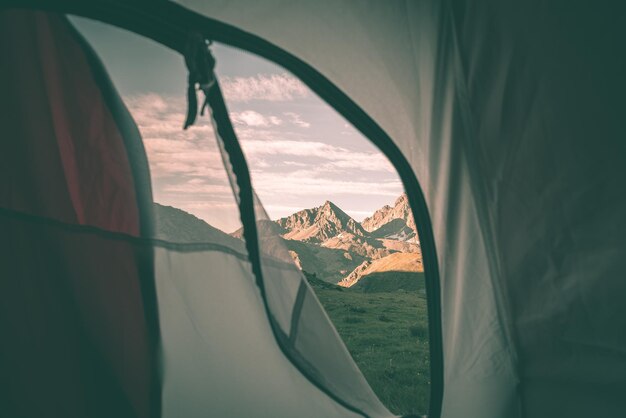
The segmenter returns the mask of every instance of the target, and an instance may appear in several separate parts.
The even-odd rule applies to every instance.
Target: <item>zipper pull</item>
[[[185,50],[184,57],[188,72],[187,105],[188,103],[187,115],[184,126],[185,129],[194,124],[198,113],[198,105],[196,89],[200,90],[204,93],[205,99],[201,109],[201,115],[204,115],[204,111],[207,106],[207,98],[210,90],[216,82],[216,78],[214,72],[215,64],[215,60],[209,48],[212,42],[205,39],[202,34],[195,32],[190,34]]]

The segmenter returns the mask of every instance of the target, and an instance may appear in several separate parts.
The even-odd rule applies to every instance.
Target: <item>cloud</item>
[[[314,157],[328,161],[321,163],[327,170],[354,169],[365,171],[381,171],[389,173],[395,173],[395,169],[385,156],[377,152],[356,152],[342,147],[338,147],[321,142],[311,141],[285,140],[261,141],[246,140],[241,142],[246,155],[252,158],[265,155],[298,157],[309,158]],[[286,164],[296,165],[306,162],[289,160]],[[308,165],[321,165],[309,160]]]
[[[230,117],[233,123],[236,124],[243,125],[251,127],[264,127],[277,126],[282,124],[282,120],[275,116],[271,116],[267,117],[255,111],[251,110],[248,110],[240,112],[231,112]]]
[[[289,101],[309,96],[309,89],[298,79],[286,73],[282,74],[261,74],[251,77],[221,77],[220,82],[225,97],[227,101],[238,102],[248,102],[254,100],[270,101],[274,102],[283,101]]]
[[[393,167],[385,157],[371,147],[358,145],[356,136],[354,142],[342,140],[345,146],[339,146],[316,140],[315,135],[323,135],[324,129],[297,129],[293,127],[312,128],[302,115],[296,112],[277,110],[276,105],[235,105],[231,115],[251,170],[253,183],[271,213],[300,210],[299,202],[315,200],[338,199],[348,196],[351,202],[370,201],[373,196],[396,197],[403,191]],[[186,130],[181,129],[186,111],[185,97],[160,95],[149,93],[124,98],[140,129],[148,156],[156,201],[180,208],[204,219],[209,223],[223,230],[237,230],[239,215],[209,117],[200,117],[194,126]],[[289,100],[305,95],[296,87],[276,93],[273,88],[282,84],[292,86],[284,80],[286,75],[272,77],[253,77],[254,82],[240,80],[233,84],[239,100]],[[352,215],[362,214],[356,202]],[[341,121],[337,126],[339,131],[346,129]],[[273,109],[274,115],[266,110]]]
[[[163,187],[163,192],[188,194],[197,196],[206,194],[215,196],[222,195],[232,195],[232,188],[227,184],[200,184],[187,182],[187,183],[171,185]]]
[[[362,220],[367,217],[372,216],[373,212],[373,211],[369,210],[365,211],[361,210],[354,210],[347,208],[343,208],[344,211],[353,218],[357,220]]]
[[[307,164],[302,162],[290,161],[284,161],[283,164],[288,166],[305,167],[309,164]]]
[[[263,171],[258,173],[253,170],[252,177],[254,186],[260,196],[264,196],[264,201],[269,197],[287,196],[291,197],[317,195],[327,199],[338,196],[353,195],[370,195],[396,197],[402,193],[403,187],[401,182],[397,179],[382,181],[352,180],[320,177],[318,172],[314,170],[301,170],[290,172],[288,176],[281,173]]]
[[[301,115],[298,114],[294,112],[284,112],[284,115],[287,116],[292,124],[305,128],[308,128],[312,125],[302,119]]]

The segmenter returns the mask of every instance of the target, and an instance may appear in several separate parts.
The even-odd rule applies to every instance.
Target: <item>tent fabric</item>
[[[158,248],[155,255],[157,289],[161,322],[164,372],[163,387],[163,417],[204,417],[208,414],[218,416],[334,417],[362,417],[345,408],[317,389],[287,359],[277,345],[260,295],[257,290],[249,263],[218,252],[181,252]]]
[[[0,332],[2,336],[0,367],[4,378],[0,395],[1,415],[16,417],[45,416],[87,417],[148,417],[153,415],[153,384],[156,373],[153,345],[145,312],[143,282],[146,259],[150,261],[149,250],[108,238],[112,235],[137,236],[140,232],[140,222],[129,158],[117,123],[104,99],[83,48],[63,18],[39,13],[13,11],[0,14],[0,80],[1,86],[0,109],[3,131],[0,147],[0,218],[2,241],[0,260]]]
[[[2,164],[2,176],[7,184],[2,195],[2,207],[74,223],[135,235],[139,234],[139,217],[130,165],[124,149],[124,142],[89,68],[89,63],[79,45],[68,31],[61,31],[59,20],[49,20],[40,15],[34,18],[23,13],[3,14],[3,66],[2,79],[4,96],[2,114],[6,121],[3,134],[8,138],[21,138],[21,141],[3,141]],[[28,123],[27,116],[38,115],[36,121]]]
[[[442,417],[479,416],[483,417],[620,416],[626,408],[626,401],[618,393],[623,392],[626,339],[623,314],[616,296],[622,294],[626,227],[623,216],[626,200],[623,184],[626,169],[623,136],[624,61],[621,52],[624,35],[624,11],[609,7],[533,2],[520,5],[492,1],[400,2],[253,2],[244,0],[216,3],[190,0],[179,2],[190,9],[263,38],[313,66],[350,97],[388,133],[411,164],[425,194],[432,220],[441,277],[445,381]]]

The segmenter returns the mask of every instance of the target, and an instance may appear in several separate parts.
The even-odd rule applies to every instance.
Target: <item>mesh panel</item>
[[[256,278],[266,300],[268,314],[273,323],[275,335],[282,349],[296,366],[315,384],[336,400],[367,415],[376,416],[391,416],[389,412],[378,399],[352,359],[341,339],[298,268],[293,261],[277,231],[276,224],[270,220],[260,201],[253,190],[239,190],[237,198],[242,208],[242,193],[251,193],[252,197],[255,224],[247,226],[255,228],[257,235],[261,278]],[[237,154],[241,152],[224,104],[219,87],[215,87],[209,96],[216,136],[231,183],[235,189],[237,184],[246,184],[246,179],[237,176],[247,176],[247,168],[232,163],[247,164]],[[250,213],[242,213],[242,218],[251,217]],[[301,315],[304,306],[308,315]],[[307,305],[297,306],[303,302]]]

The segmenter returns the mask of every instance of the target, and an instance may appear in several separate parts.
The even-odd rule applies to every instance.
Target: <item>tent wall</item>
[[[565,5],[534,3],[521,8],[504,6],[495,2],[487,9],[472,1],[455,7],[459,65],[463,83],[459,87],[467,97],[465,112],[471,124],[468,132],[473,170],[489,240],[493,243],[492,256],[497,259],[497,277],[502,286],[517,354],[523,414],[533,417],[570,416],[622,416],[626,410],[626,399],[618,394],[626,392],[626,312],[618,297],[626,293],[624,250],[626,246],[626,145],[623,140],[626,126],[624,99],[626,92],[624,49],[626,14],[624,8],[574,3]]]
[[[85,51],[63,17],[20,11],[0,13],[0,118],[3,131],[0,137],[0,333],[1,337],[0,362],[3,378],[0,387],[0,415],[10,417],[54,416],[73,417],[148,417],[155,413],[153,384],[156,376],[154,346],[144,302],[144,280],[146,269],[150,269],[150,248],[139,248],[117,236],[132,237],[139,235],[141,222],[125,140],[97,81]]]

